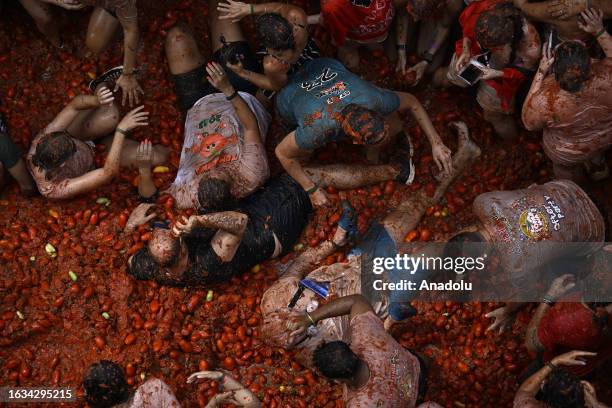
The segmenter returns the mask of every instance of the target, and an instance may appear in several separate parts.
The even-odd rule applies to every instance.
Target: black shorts
[[[16,165],[19,160],[21,159],[22,153],[21,149],[12,141],[6,132],[0,132],[0,161],[6,169],[9,169]]]
[[[191,108],[198,100],[205,96],[219,92],[211,85],[206,81],[206,75],[205,64],[193,70],[183,74],[173,75],[173,79],[178,102],[180,109],[185,112]],[[239,41],[231,44],[233,50],[239,52],[242,56],[242,63],[245,69],[258,73],[262,73],[262,66],[246,41]],[[246,92],[255,95],[257,91],[257,87],[249,81],[242,78],[229,69],[225,68],[228,77],[232,85],[236,91]],[[224,47],[213,53],[213,60],[225,66],[227,62],[225,56]]]

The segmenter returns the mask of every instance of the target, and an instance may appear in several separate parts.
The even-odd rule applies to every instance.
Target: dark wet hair
[[[321,345],[316,349],[313,355],[313,361],[316,368],[324,375],[329,378],[336,379],[349,379],[355,376],[359,367],[360,360],[345,342],[341,341],[332,341]]]
[[[342,128],[345,134],[359,144],[375,144],[381,141],[388,129],[384,118],[380,113],[356,104],[349,104],[343,108],[341,112],[342,118]]]
[[[570,41],[561,44],[555,51],[555,59],[553,65],[553,69],[556,80],[562,89],[568,92],[578,92],[588,77],[590,64],[590,58],[588,50],[581,44],[575,41]]]
[[[45,176],[48,180],[52,178],[55,171],[73,155],[76,151],[76,144],[67,131],[60,131],[43,135],[40,141],[36,147],[35,153],[32,157],[32,163],[37,167],[45,171]]]
[[[256,28],[258,37],[261,44],[264,48],[267,48],[280,51],[295,49],[295,41],[291,24],[283,17],[277,13],[265,13],[258,17],[256,21]]]
[[[92,364],[89,368],[83,379],[83,387],[85,391],[88,404],[94,408],[106,408],[114,406],[124,402],[128,399],[129,395],[128,385],[122,368],[117,364],[111,361],[103,360],[99,362]]]
[[[154,259],[146,246],[137,251],[132,257],[130,262],[128,262],[128,274],[139,280],[149,280],[159,275],[160,266]]]
[[[561,368],[554,368],[546,380],[542,388],[542,395],[541,400],[552,408],[582,408],[584,405],[584,391],[579,378],[571,372]]]
[[[445,0],[408,0],[406,7],[410,14],[414,16],[418,19],[426,19],[433,15],[442,4]]]
[[[204,214],[222,211],[226,211],[232,208],[234,203],[234,199],[230,191],[230,187],[228,183],[220,179],[210,178],[208,179],[204,178],[199,182],[198,189],[198,197],[199,213]]]
[[[482,13],[477,20],[475,27],[475,33],[476,39],[482,48],[489,49],[497,46],[501,46],[513,43],[515,39],[516,27],[516,20],[510,15],[506,9],[496,8]]]
[[[454,258],[470,256],[471,257],[478,257],[483,256],[484,246],[474,244],[484,242],[484,238],[479,232],[462,232],[457,234],[450,239],[445,246],[443,254],[443,258],[449,257]]]

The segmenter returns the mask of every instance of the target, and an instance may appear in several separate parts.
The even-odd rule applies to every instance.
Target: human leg
[[[399,169],[391,165],[360,165],[338,164],[330,165],[309,165],[304,168],[305,171],[311,178],[324,187],[331,186],[338,189],[352,189],[393,179],[399,175]]]
[[[80,140],[88,141],[95,140],[113,133],[120,119],[120,111],[115,103],[103,105],[95,109],[80,112],[67,129],[72,136]],[[111,88],[107,85],[100,83],[97,88],[104,86]]]
[[[61,38],[59,32],[58,22],[50,5],[39,0],[19,0],[21,4],[34,20],[38,29],[54,46],[59,47],[61,46]]]
[[[116,18],[107,11],[100,7],[96,7],[92,13],[89,23],[86,36],[86,45],[94,54],[98,54],[104,50],[111,41],[120,24]]]

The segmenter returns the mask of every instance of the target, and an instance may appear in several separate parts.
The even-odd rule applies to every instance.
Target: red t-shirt
[[[537,336],[544,349],[544,361],[546,362],[558,355],[571,350],[591,351],[599,353],[595,359],[589,359],[586,366],[572,367],[569,368],[577,374],[583,375],[590,371],[597,365],[612,355],[612,339],[605,336],[603,328],[596,322],[594,312],[580,301],[580,296],[577,292],[565,298],[566,302],[558,302],[544,314],[537,330]],[[608,315],[608,325],[612,325],[612,316]]]
[[[358,42],[383,42],[389,31],[395,12],[392,1],[390,0],[369,0],[369,5],[367,0],[321,0],[321,13],[325,28],[328,29],[338,47],[343,45],[346,39],[352,40]]]

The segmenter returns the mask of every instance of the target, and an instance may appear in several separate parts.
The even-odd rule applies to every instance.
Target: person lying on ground
[[[397,11],[397,42],[396,46],[398,55],[396,70],[403,74],[414,72],[414,81],[409,85],[416,86],[420,82],[426,72],[430,74],[436,71],[445,60],[450,43],[449,38],[451,27],[457,19],[463,7],[463,0],[400,0],[396,2]],[[416,51],[420,61],[407,70],[407,46],[413,43],[413,36],[417,30]]]
[[[392,407],[399,406],[411,408],[422,402],[426,392],[427,382],[427,366],[423,358],[404,348],[388,333],[384,330],[382,320],[376,316],[368,300],[361,295],[350,295],[333,300],[310,313],[306,312],[292,317],[286,322],[287,329],[294,336],[300,336],[310,327],[325,319],[349,315],[348,342],[334,341],[320,345],[313,353],[313,363],[319,372],[328,378],[342,383],[344,390],[344,401],[346,408],[371,406],[373,400],[380,407]]]
[[[117,108],[112,106],[113,98],[112,93],[101,84],[95,95],[82,95],[75,97],[33,141],[27,156],[27,164],[41,194],[49,199],[65,199],[89,192],[109,183],[119,172],[119,168],[135,165],[134,156],[138,148],[138,142],[126,138],[129,132],[138,127],[148,125],[148,113],[143,111],[143,105],[131,111],[119,122]],[[110,147],[104,166],[96,170],[95,163],[94,145],[89,140],[103,136],[114,131],[114,136],[105,137],[103,143]],[[166,162],[167,150],[156,146],[153,162],[157,165]]]
[[[539,61],[541,44],[539,35],[535,27],[527,21],[520,11],[508,3],[501,3],[496,0],[473,1],[461,14],[460,21],[464,37],[456,43],[455,51],[447,72],[447,78],[452,84],[463,87],[471,86],[460,75],[472,58],[480,58],[485,67],[477,80],[477,101],[483,110],[484,119],[492,125],[497,135],[504,139],[514,139],[519,135],[514,116],[518,91],[531,76]]]
[[[612,356],[612,334],[608,328],[612,328],[612,302],[594,302],[588,301],[583,298],[587,293],[574,278],[572,274],[566,274],[554,280],[545,297],[543,302],[539,304],[528,326],[525,343],[527,350],[540,356],[538,360],[545,364],[553,359],[558,354],[577,349],[593,352],[598,352],[596,358],[586,360],[587,365],[576,367],[580,370],[568,369],[578,375],[583,376]]]
[[[610,174],[605,161],[605,153],[612,145],[612,98],[610,76],[612,72],[612,37],[604,30],[601,11],[591,9],[583,13],[583,29],[595,36],[607,54],[604,60],[591,60],[587,48],[578,42],[574,41],[562,43],[553,51],[545,50],[540,65],[522,109],[522,120],[527,129],[533,131],[543,130],[543,146],[545,154],[552,161],[555,177],[572,180],[578,183],[585,183],[587,174],[594,180],[602,180]]]
[[[353,144],[366,145],[370,150],[370,158],[376,159],[380,148],[401,131],[402,123],[397,111],[410,110],[427,136],[432,148],[433,157],[440,170],[450,173],[451,159],[450,151],[443,143],[422,106],[413,95],[379,88],[348,71],[339,61],[327,58],[321,58],[308,62],[299,74],[293,76],[288,85],[277,95],[276,104],[281,119],[288,128],[293,128],[276,148],[276,154],[284,169],[310,194],[313,204],[317,206],[327,204],[328,199],[324,191],[314,182],[301,163],[314,150],[335,141],[346,140]],[[414,175],[411,171],[406,173],[390,175],[389,180],[394,178],[403,183],[410,183]]]
[[[194,383],[197,379],[205,379],[215,381],[219,383],[220,391],[209,400],[205,408],[214,408],[222,406],[224,404],[233,404],[240,407],[247,408],[259,408],[261,404],[257,397],[247,388],[232,377],[230,373],[224,370],[216,371],[201,371],[191,374],[187,379],[188,384]]]
[[[223,282],[265,260],[285,254],[293,248],[306,224],[312,208],[308,196],[295,181],[285,174],[271,180],[250,196],[236,202],[226,189],[217,183],[217,192],[224,192],[223,200],[217,201],[221,207],[211,207],[208,195],[199,194],[199,214],[179,220],[171,230],[159,228],[153,230],[152,238],[146,247],[141,249],[128,259],[128,272],[136,278],[143,280],[154,280],[163,285],[178,286],[192,286]],[[138,221],[145,222],[148,218],[145,211]],[[132,222],[131,228],[139,222]]]
[[[202,98],[189,110],[186,120],[186,135],[182,150],[176,179],[167,191],[174,197],[178,208],[197,208],[198,185],[202,188],[220,186],[229,191],[236,200],[247,196],[262,186],[269,177],[269,168],[264,144],[260,135],[260,126],[253,112],[262,108],[254,98],[250,99],[245,93],[239,94],[231,84],[221,65],[213,62],[206,67],[209,83],[222,93],[215,92]],[[262,110],[259,116],[264,131],[266,132],[270,117]],[[216,191],[211,190],[208,194],[211,201],[215,199]],[[251,101],[252,109],[246,101]]]
[[[521,385],[516,393],[513,408],[544,408],[567,407],[605,408],[607,406],[597,401],[594,387],[586,381],[580,381],[578,377],[572,374],[565,368],[584,365],[584,357],[594,357],[595,353],[580,351],[572,351],[553,358],[549,363],[529,378]]]
[[[28,196],[32,196],[37,192],[35,184],[23,158],[21,149],[13,142],[9,135],[8,127],[3,118],[0,114],[0,188],[4,186],[8,180],[6,178],[6,172],[16,180],[23,195]]]
[[[581,23],[580,14],[591,8],[600,9],[603,13],[604,18],[608,19],[612,17],[612,2],[605,0],[547,0],[543,1],[523,0],[514,0],[514,5],[522,11],[526,17],[533,21],[545,23],[554,31],[554,41],[553,45],[567,41],[578,40],[583,42],[587,45],[593,44],[592,40],[587,32],[580,27]]]
[[[103,82],[112,79],[115,83],[114,91],[122,90],[122,106],[129,102],[130,108],[140,103],[140,97],[144,92],[136,80],[137,62],[137,53],[140,39],[138,23],[138,10],[136,0],[20,0],[24,3],[40,2],[38,7],[45,7],[44,3],[56,5],[69,10],[79,9],[88,6],[95,7],[90,18],[86,36],[86,45],[96,55],[105,50],[113,39],[119,26],[123,29],[124,47],[123,65],[112,69],[103,74],[94,84],[94,89],[98,82]],[[54,38],[57,30],[57,21],[49,24],[52,34],[50,38]],[[33,5],[29,7],[37,8]]]
[[[303,333],[303,337],[290,337],[285,327],[286,317],[299,313],[316,310],[319,305],[319,296],[309,289],[300,291],[300,281],[304,279],[328,285],[328,297],[338,297],[360,294],[362,287],[362,274],[366,259],[378,257],[395,257],[399,252],[399,246],[408,232],[416,228],[427,208],[437,203],[450,185],[480,154],[480,149],[469,139],[467,126],[463,123],[454,123],[459,135],[458,150],[453,157],[452,172],[444,177],[432,198],[413,194],[382,220],[373,224],[361,239],[357,240],[355,249],[349,254],[348,261],[317,268],[317,263],[334,253],[347,242],[347,234],[352,237],[356,234],[354,216],[351,209],[346,208],[338,222],[338,227],[332,241],[327,241],[316,248],[310,248],[305,251],[288,266],[287,271],[263,294],[260,306],[263,318],[263,326],[262,331],[268,334],[264,341],[275,346],[286,348],[297,348],[301,351],[296,356],[306,366],[310,366],[312,353],[323,342],[338,340],[348,341],[348,319],[343,317],[334,317],[320,322],[313,333]],[[405,320],[413,311],[406,298],[386,293],[382,300],[374,304],[374,309],[379,317],[395,321]],[[390,276],[387,280],[399,279],[399,276]]]
[[[320,56],[320,52],[314,40],[308,33],[308,20],[305,11],[299,7],[290,4],[280,3],[274,3],[250,4],[232,0],[225,3],[219,3],[220,20],[230,20],[233,24],[250,15],[256,16],[255,26],[262,50],[259,54],[263,56],[262,62],[264,73],[254,72],[244,68],[240,60],[237,64],[227,63],[228,67],[242,78],[247,80],[258,86],[266,98],[270,99],[286,85],[289,77],[301,69],[305,63]]]
[[[332,42],[338,49],[337,55],[344,65],[352,70],[358,69],[360,63],[359,48],[363,46],[372,49],[382,49],[385,41],[388,37],[395,14],[395,8],[392,0],[320,0],[320,14],[309,17],[310,24],[320,24],[331,36]]]
[[[89,367],[83,379],[83,388],[85,392],[85,399],[91,408],[139,408],[143,407],[152,408],[180,408],[180,404],[169,386],[160,379],[152,378],[144,382],[134,391],[130,391],[122,368],[116,363],[106,360],[102,360]]]

